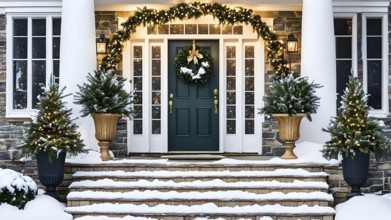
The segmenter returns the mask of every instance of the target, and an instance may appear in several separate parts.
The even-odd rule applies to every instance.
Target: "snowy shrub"
[[[264,107],[260,109],[260,114],[264,114],[268,116],[278,113],[281,114],[289,114],[290,117],[299,113],[307,113],[307,118],[311,121],[310,113],[316,113],[319,103],[320,98],[315,95],[315,89],[323,87],[322,86],[313,82],[309,83],[308,81],[308,77],[298,77],[296,78],[290,75],[279,80],[275,80],[272,85],[269,93],[265,95],[264,100]]]
[[[94,72],[94,74],[89,73],[87,77],[87,83],[83,83],[83,85],[78,85],[80,91],[76,92],[75,99],[76,104],[82,105],[82,117],[92,114],[101,113],[111,113],[120,114],[124,116],[131,117],[132,111],[133,96],[125,90],[124,85],[125,79],[110,71],[104,72],[99,70]]]
[[[37,186],[35,182],[29,177],[9,169],[0,169],[0,203],[7,203],[11,205],[16,206],[20,209],[24,208],[27,202],[34,199],[37,193]]]

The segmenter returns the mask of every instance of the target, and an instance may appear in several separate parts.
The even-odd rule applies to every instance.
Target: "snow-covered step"
[[[333,197],[329,194],[322,192],[300,193],[295,192],[289,193],[275,192],[263,194],[258,194],[246,192],[240,190],[228,191],[215,191],[197,192],[199,191],[181,192],[172,191],[166,192],[162,192],[155,190],[140,191],[136,190],[135,191],[123,192],[105,192],[93,191],[73,192],[69,193],[67,198],[69,206],[89,205],[109,202],[123,204],[147,204],[150,206],[155,206],[160,204],[175,205],[198,205],[208,203],[214,203],[221,207],[233,207],[239,205],[250,205],[254,204],[263,205],[279,204],[287,206],[298,206],[304,203],[311,205],[327,206],[329,202],[333,202]]]
[[[162,219],[182,219],[180,220],[194,219],[198,217],[219,218],[235,219],[239,218],[250,219],[259,219],[265,216],[269,216],[273,219],[282,219],[325,220],[332,220],[335,213],[335,209],[328,207],[301,205],[297,207],[293,207],[278,205],[256,205],[229,207],[219,207],[212,203],[188,206],[184,205],[175,206],[162,204],[152,207],[145,204],[141,205],[104,203],[102,204],[98,204],[74,207],[67,207],[65,210],[76,218],[78,218],[86,215],[93,216],[100,216],[102,215],[114,217],[122,217],[130,215],[140,217],[148,217]]]
[[[334,209],[328,206],[333,202],[332,196],[328,194],[327,174],[323,170],[323,164],[267,164],[262,161],[248,162],[221,160],[224,162],[183,162],[177,163],[153,161],[151,163],[138,161],[126,163],[116,163],[89,165],[71,168],[76,172],[72,175],[73,182],[69,188],[67,212],[74,214],[74,218],[80,218],[84,216],[95,217],[99,220],[119,220],[133,217],[170,220],[204,220],[208,219],[231,220],[237,219],[266,220],[298,220],[332,220],[334,215]],[[79,219],[83,220],[96,220],[94,219]],[[106,219],[110,217],[118,219]]]
[[[152,180],[157,179],[168,179],[176,182],[193,181],[201,179],[204,181],[210,181],[216,179],[220,179],[226,182],[249,181],[270,181],[275,180],[283,182],[291,182],[295,179],[299,178],[304,181],[326,181],[328,174],[324,172],[310,172],[301,168],[293,169],[286,168],[288,169],[278,169],[271,171],[227,171],[229,170],[221,171],[146,171],[128,172],[120,170],[114,171],[78,171],[72,177],[77,181],[90,179],[91,180],[96,180],[108,178],[118,181],[136,181],[140,179]]]
[[[169,180],[164,181],[155,179],[151,181],[143,179],[132,182],[115,181],[111,179],[101,179],[103,180],[90,181],[92,180],[76,181],[69,186],[71,192],[78,192],[88,190],[94,191],[115,192],[126,192],[134,190],[140,190],[142,191],[156,189],[160,191],[175,191],[180,192],[195,191],[197,190],[202,192],[205,191],[228,190],[240,190],[248,192],[261,194],[262,193],[276,192],[276,191],[285,193],[294,192],[309,192],[316,191],[327,192],[329,185],[324,182],[294,180],[293,182],[282,182],[274,180],[272,181],[251,181],[247,182],[243,181],[233,182],[225,182],[220,179],[216,179],[211,181],[202,181],[198,180],[190,182],[176,182]]]
[[[300,168],[312,172],[318,172],[323,171],[323,165],[330,165],[328,164],[316,163],[316,164],[308,162],[306,163],[296,163],[293,161],[285,161],[275,157],[274,160],[238,160],[226,158],[218,161],[203,161],[199,162],[189,161],[174,161],[158,159],[147,159],[119,160],[109,161],[102,163],[92,164],[86,163],[82,164],[78,163],[67,163],[66,168],[68,172],[87,171],[111,171],[120,170],[133,172],[136,171],[157,171],[161,170],[172,171],[222,171],[226,170],[235,171],[272,171],[276,169],[293,168]]]

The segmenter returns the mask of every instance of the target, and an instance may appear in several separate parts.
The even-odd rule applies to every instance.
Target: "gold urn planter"
[[[100,152],[102,161],[112,160],[112,158],[109,153],[110,142],[114,139],[116,132],[117,124],[118,120],[122,117],[120,114],[116,114],[106,113],[104,114],[93,114],[92,116],[94,120],[95,126],[95,136],[98,141],[99,141],[98,145],[100,146]]]
[[[283,159],[297,159],[297,157],[294,153],[293,150],[295,147],[295,141],[297,141],[300,137],[300,125],[302,118],[306,116],[307,114],[302,113],[291,116],[287,115],[289,114],[272,114],[272,116],[276,118],[279,124],[279,134],[280,138],[284,141],[285,153],[280,157]]]

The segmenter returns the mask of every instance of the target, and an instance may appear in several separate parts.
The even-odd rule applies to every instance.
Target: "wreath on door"
[[[196,46],[194,40],[192,45],[186,47],[179,52],[175,59],[175,70],[178,77],[188,83],[198,83],[203,84],[207,83],[209,78],[212,73],[212,66],[213,68],[212,58],[205,50]]]

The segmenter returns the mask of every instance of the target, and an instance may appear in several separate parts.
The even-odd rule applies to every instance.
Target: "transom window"
[[[233,26],[229,25],[209,24],[166,24],[168,25],[163,25],[149,26],[147,30],[148,35],[222,35],[220,34],[227,35],[243,35],[243,26],[239,25]]]
[[[8,117],[14,111],[20,112],[22,110],[26,111],[34,109],[38,101],[38,97],[42,91],[42,85],[45,85],[52,74],[58,84],[59,79],[60,49],[61,18],[53,16],[36,16],[18,17],[9,17],[10,28],[6,31],[8,35],[7,56],[11,58],[7,60],[7,97],[13,103],[7,104]]]

